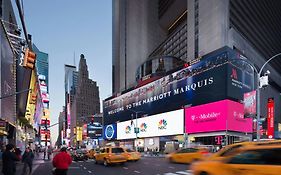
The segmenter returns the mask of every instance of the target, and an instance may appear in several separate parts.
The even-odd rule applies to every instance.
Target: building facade
[[[130,106],[118,106],[119,102],[123,100],[128,100],[124,97],[128,92],[134,95],[138,94],[136,87],[136,75],[139,75],[138,68],[153,57],[172,56],[179,58],[186,62],[188,68],[193,65],[202,64],[204,68],[208,68],[211,63],[204,64],[204,59],[211,57],[210,55],[216,55],[233,59],[231,55],[236,55],[240,60],[246,58],[258,69],[272,56],[280,52],[280,25],[276,25],[281,15],[277,8],[281,5],[279,1],[273,0],[265,2],[256,0],[252,1],[219,0],[215,0],[211,2],[207,0],[160,0],[156,1],[118,0],[113,2],[113,55],[112,59],[113,67],[113,96],[105,100],[103,104],[111,106],[115,104],[114,110],[107,114],[104,107],[104,116],[116,115],[121,111],[130,111]],[[280,59],[275,59],[266,66],[266,70],[270,70],[270,79],[268,87],[261,89],[261,116],[266,120],[263,124],[263,129],[264,133],[262,138],[269,138],[267,131],[268,125],[269,107],[269,100],[274,99],[273,108],[278,108],[281,104],[280,98],[281,86]],[[223,136],[219,133],[199,131],[191,131],[187,129],[184,134],[189,133],[189,141],[192,140],[204,142],[210,137]],[[281,112],[278,110],[274,110],[274,138],[280,138],[280,132],[277,127],[281,122]],[[204,101],[205,97],[200,101],[182,104],[178,108],[187,106],[194,107],[206,104],[214,105],[210,102]],[[155,94],[155,89],[163,86],[162,82],[158,84],[156,80],[153,85],[151,83],[144,86],[151,86],[149,93]],[[242,100],[242,92],[240,92],[240,97],[226,97],[212,102],[218,102],[221,100],[228,99],[234,102]],[[139,104],[135,100],[131,107],[139,107],[139,111],[151,114],[140,108]],[[155,108],[159,114],[167,111],[169,107]],[[230,55],[224,56],[224,51],[220,50],[226,46],[229,50]],[[111,117],[104,120],[108,124],[116,124]],[[233,104],[226,106],[237,106],[235,103],[229,102]],[[185,118],[188,116],[189,112],[185,112]],[[149,94],[142,94],[140,90],[140,94],[149,96]],[[168,82],[172,79],[168,76]],[[224,102],[220,104],[228,104],[228,102]],[[200,66],[196,69],[202,70]],[[199,71],[193,69],[194,73]],[[131,118],[127,116],[127,121]],[[121,120],[126,120],[122,116]],[[245,136],[245,131],[241,134]],[[256,88],[253,84],[253,89]]]
[[[78,74],[77,91],[75,98],[76,102],[76,107],[77,125],[82,126],[85,119],[85,117],[89,117],[93,115],[101,113],[100,112],[100,105],[99,88],[97,85],[97,83],[89,78],[89,74],[87,65],[86,60],[83,54],[81,54],[80,58]]]

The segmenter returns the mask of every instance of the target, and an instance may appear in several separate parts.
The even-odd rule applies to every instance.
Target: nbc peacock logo
[[[142,123],[140,126],[140,131],[142,132],[146,132],[147,126],[147,124],[146,123]]]
[[[158,129],[163,130],[163,129],[167,129],[167,121],[164,119],[163,119],[159,121],[158,124]]]
[[[131,127],[130,126],[126,126],[125,131],[126,135],[127,134],[131,133]]]

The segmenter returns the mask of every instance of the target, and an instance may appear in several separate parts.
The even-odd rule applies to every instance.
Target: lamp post
[[[139,130],[137,120],[138,122],[138,114],[141,113],[146,113],[143,111],[136,111],[129,109],[128,110],[135,113],[135,116],[136,124],[133,123],[133,120],[131,120],[131,126],[134,125],[134,131],[136,135],[136,139],[135,142],[136,140],[136,145],[135,146],[137,152],[138,150],[138,145],[137,140],[138,142],[138,136]]]
[[[278,56],[280,56],[281,54],[281,53],[279,53],[273,56],[265,62],[262,66],[258,72],[258,69],[254,66],[255,65],[248,60],[244,59],[238,59],[247,63],[253,68],[257,75],[256,86],[257,86],[256,91],[257,96],[256,99],[257,106],[256,104],[257,110],[257,125],[256,123],[257,127],[257,141],[260,141],[260,121],[261,123],[260,114],[260,81],[262,72],[265,66],[272,60]],[[236,61],[237,59],[233,60],[231,61]]]

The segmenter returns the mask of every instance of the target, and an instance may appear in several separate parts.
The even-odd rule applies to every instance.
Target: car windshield
[[[125,151],[121,148],[112,148],[112,153],[123,153]]]

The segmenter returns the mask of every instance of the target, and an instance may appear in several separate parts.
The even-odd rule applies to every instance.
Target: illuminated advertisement
[[[251,117],[256,115],[256,91],[252,91],[252,92],[245,93],[244,96],[244,116],[247,117]]]
[[[88,137],[93,138],[91,139],[96,139],[102,136],[102,131],[103,127],[101,123],[97,122],[92,122],[88,124],[87,127],[87,133]]]
[[[103,133],[103,138],[106,140],[113,140],[117,138],[117,125],[115,124],[110,124],[112,125],[108,125],[104,126]]]
[[[138,138],[152,137],[161,136],[174,135],[183,134],[184,130],[184,111],[185,110],[182,109],[178,110],[164,113],[141,118],[118,123],[117,124],[117,139],[129,139],[136,138],[136,133],[134,132],[138,131]]]
[[[238,57],[235,51],[228,48],[223,48],[219,50],[204,56],[201,61],[164,77],[155,81],[114,98],[109,99],[104,101],[103,107],[104,115],[104,124],[110,124],[119,121],[123,121],[130,120],[133,113],[131,110],[138,111],[144,111],[148,115],[153,115],[158,113],[162,113],[178,109],[188,104],[193,106],[200,105],[226,99],[229,97],[240,100],[243,100],[243,93],[252,91],[253,83],[253,75],[245,71],[238,66],[233,64],[228,60],[232,60]]]
[[[236,102],[228,100],[223,100],[217,102],[201,105],[195,107],[185,108],[185,129],[186,133],[198,133],[203,132],[226,131],[232,131],[252,133],[253,127],[253,123],[251,118],[244,118],[244,109],[243,104]]]
[[[267,135],[269,139],[275,138],[274,137],[274,100],[273,98],[269,98],[267,104]]]

